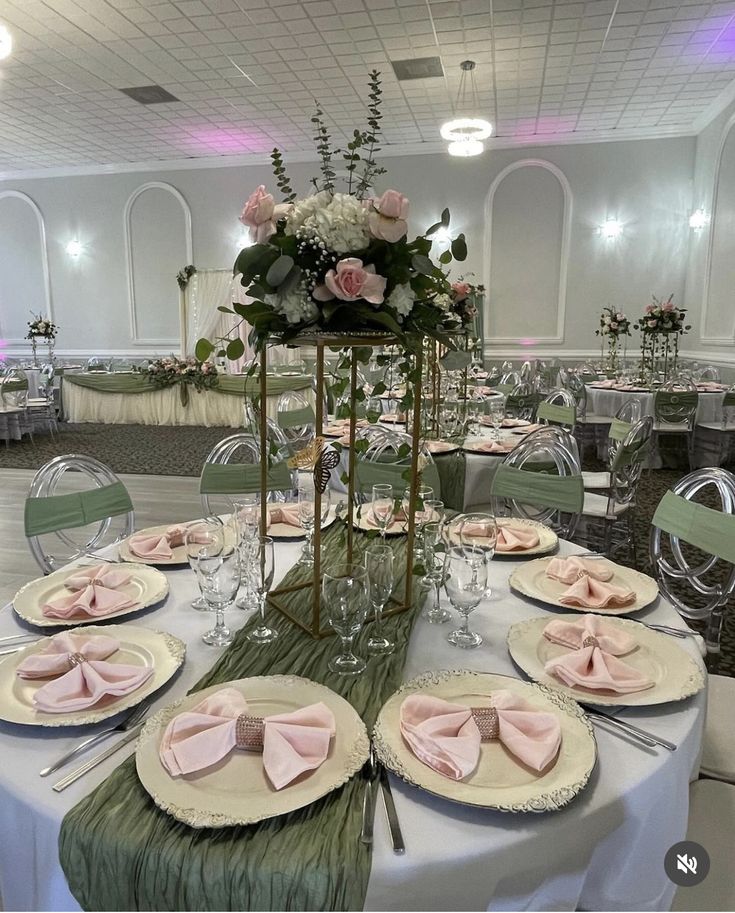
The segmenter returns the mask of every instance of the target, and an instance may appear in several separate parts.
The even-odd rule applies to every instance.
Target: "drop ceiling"
[[[0,0],[0,19],[13,31],[13,56],[0,63],[0,174],[198,159],[263,155],[276,145],[298,157],[310,152],[312,101],[318,97],[338,144],[363,120],[366,73],[374,67],[384,74],[384,145],[413,151],[438,149],[438,124],[452,116],[462,59],[477,61],[478,115],[493,121],[499,145],[695,134],[735,95],[735,3],[650,0],[307,0],[181,0],[161,3],[127,0]],[[399,82],[389,61],[440,56],[445,76]],[[159,85],[179,101],[143,106],[121,92],[124,88]]]

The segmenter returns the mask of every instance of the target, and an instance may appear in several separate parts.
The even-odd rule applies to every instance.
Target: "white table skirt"
[[[653,416],[653,394],[648,392],[637,392],[621,391],[594,387],[587,384],[586,388],[587,402],[587,411],[596,415],[612,418],[624,403],[631,401],[639,401],[641,409],[641,417],[648,416]],[[696,423],[722,422],[722,408],[725,392],[699,392]]]
[[[701,694],[684,702],[624,712],[623,716],[678,744],[678,751],[650,750],[596,728],[599,758],[587,788],[563,811],[538,815],[509,815],[452,804],[424,793],[391,776],[397,808],[407,847],[405,857],[392,854],[382,807],[378,804],[372,868],[366,901],[367,910],[607,910],[668,910],[675,889],[663,872],[663,854],[686,833],[689,782],[698,764],[706,697]],[[0,831],[4,836],[0,865],[0,893],[6,910],[78,910],[59,866],[57,844],[62,817],[133,751],[129,745],[60,795],[52,792],[51,785],[64,771],[41,781],[38,771],[97,727],[40,730],[0,723],[4,756],[0,771]],[[485,638],[481,648],[464,652],[446,643],[447,626],[431,626],[418,618],[411,637],[404,677],[410,678],[426,670],[462,668],[518,675],[506,651],[505,640],[509,624],[534,616],[553,617],[541,607],[511,594],[506,580],[517,562],[497,558],[492,565],[493,596],[471,614],[472,625]],[[189,608],[196,589],[191,570],[169,571],[170,595],[162,606],[129,618],[130,623],[169,631],[187,641],[187,659],[180,674],[154,703],[154,711],[180,698],[214,662],[221,651],[205,646],[199,637],[212,618]],[[276,576],[278,580],[298,555],[299,545],[280,543],[276,550]],[[682,624],[672,607],[662,602],[638,615],[641,619]],[[21,628],[8,607],[0,613],[0,636],[15,633]],[[228,622],[236,627],[243,618],[236,609],[228,611]],[[700,663],[694,643],[677,640]],[[562,542],[562,555],[579,549]]]

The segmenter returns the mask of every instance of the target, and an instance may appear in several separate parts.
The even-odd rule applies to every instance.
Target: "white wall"
[[[411,198],[411,228],[419,231],[434,221],[445,205],[452,210],[452,228],[467,233],[469,258],[454,274],[473,272],[477,281],[486,281],[497,296],[488,300],[489,349],[497,354],[521,351],[515,342],[493,343],[493,337],[539,339],[534,352],[578,353],[598,350],[594,332],[600,307],[611,303],[636,316],[653,294],[684,296],[696,139],[671,139],[490,151],[480,159],[462,160],[443,155],[386,157],[381,187],[396,186]],[[193,262],[202,268],[230,267],[242,229],[237,220],[243,200],[259,182],[275,187],[268,165],[7,181],[0,184],[0,333],[6,337],[27,319],[28,310],[43,310],[37,247],[29,246],[19,258],[11,217],[5,216],[3,190],[24,191],[38,206],[45,222],[54,317],[60,326],[59,352],[167,352],[172,346],[135,343],[132,337],[124,223],[125,206],[138,188],[153,181],[168,184],[182,195],[183,205],[162,190],[144,192],[132,207],[155,217],[155,232],[139,233],[133,245],[133,279],[141,339],[178,336],[178,326],[166,331],[167,321],[175,322],[176,271],[186,263],[186,206],[191,212]],[[595,228],[609,216],[625,222],[623,237],[611,242],[600,238]],[[304,193],[316,166],[310,163],[290,167],[296,189]],[[539,238],[546,238],[542,256],[535,256],[531,245],[516,247],[507,239],[528,237],[531,225]],[[84,254],[75,262],[64,251],[71,237],[85,244]],[[527,160],[535,162],[502,175],[508,167]],[[489,191],[497,178],[492,205],[486,213]],[[493,253],[492,277],[486,275],[490,249]],[[160,314],[144,313],[158,306]]]

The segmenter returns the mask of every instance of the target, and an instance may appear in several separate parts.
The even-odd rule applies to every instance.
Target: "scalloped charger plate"
[[[494,558],[500,558],[516,559],[546,555],[555,551],[558,547],[558,536],[553,530],[541,522],[525,518],[507,518],[497,517],[496,522],[497,526],[516,527],[531,527],[538,533],[539,543],[531,548],[508,551],[494,551]],[[469,544],[483,548],[484,536],[466,537]],[[461,545],[460,537],[457,532],[452,531],[448,537],[453,545]]]
[[[568,804],[586,785],[596,761],[596,744],[591,724],[575,701],[550,688],[525,682],[505,675],[464,671],[442,671],[425,674],[404,684],[386,703],[379,713],[374,732],[374,748],[383,764],[406,781],[432,794],[461,804],[508,812],[543,812],[556,810]],[[399,723],[400,705],[409,694],[422,693],[467,706],[489,706],[492,691],[509,690],[523,698],[536,709],[557,714],[561,727],[562,739],[558,756],[543,771],[537,772],[519,762],[499,741],[482,742],[478,767],[460,782],[445,777],[423,763],[410,751],[401,734]]]
[[[279,675],[256,677],[218,684],[192,694],[156,714],[147,721],[139,738],[136,751],[136,767],[141,782],[158,807],[180,821],[192,827],[223,827],[247,824],[288,813],[308,805],[347,782],[364,765],[369,753],[369,741],[365,725],[350,703],[325,686],[299,676]],[[336,723],[336,734],[331,743],[328,757],[320,767],[301,776],[281,790],[275,790],[264,772],[261,753],[234,750],[220,763],[199,773],[173,778],[162,765],[159,755],[159,747],[165,727],[174,716],[192,708],[206,697],[226,687],[234,687],[244,695],[253,714],[261,717],[291,711],[321,701],[333,712]]]
[[[654,682],[653,686],[641,691],[623,694],[595,689],[568,686],[552,675],[547,674],[544,669],[546,663],[571,651],[546,639],[543,635],[543,630],[549,622],[548,615],[516,623],[510,627],[507,637],[508,650],[516,664],[534,681],[553,688],[578,701],[601,706],[647,706],[686,699],[703,689],[705,681],[702,667],[670,636],[650,629],[633,620],[611,617],[606,624],[623,630],[637,640],[636,648],[619,659]],[[559,620],[574,622],[580,621],[577,615],[560,615]]]
[[[127,563],[134,563],[155,566],[183,566],[189,563],[185,544],[172,548],[172,559],[152,559],[139,556],[132,552],[130,545],[131,536],[121,542],[118,548],[120,560]],[[198,521],[194,520],[181,524],[167,524],[146,528],[135,532],[133,536],[152,535],[163,535],[172,525],[190,526]],[[226,541],[231,542],[235,536],[228,536],[226,527]]]
[[[155,673],[136,691],[121,697],[106,696],[93,707],[78,711],[55,714],[38,711],[33,704],[33,694],[52,679],[21,679],[16,674],[17,666],[30,655],[40,653],[48,642],[49,637],[35,642],[0,662],[0,719],[17,724],[50,727],[75,726],[97,723],[134,707],[169,681],[184,661],[186,648],[182,641],[168,633],[131,625],[83,626],[72,630],[74,634],[106,635],[118,640],[121,648],[106,661],[110,663],[153,667]]]

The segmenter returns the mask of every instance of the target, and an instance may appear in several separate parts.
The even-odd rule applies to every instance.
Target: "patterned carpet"
[[[94,456],[119,473],[163,475],[198,476],[209,452],[217,442],[233,433],[232,429],[198,427],[68,424],[60,425],[60,436],[37,435],[35,447],[26,439],[23,443],[13,442],[6,448],[0,447],[0,468],[36,469],[56,455],[75,452]],[[638,569],[649,573],[648,545],[651,518],[664,492],[686,471],[666,469],[644,473],[638,492],[638,504],[635,515]],[[712,671],[735,676],[735,607],[730,605],[724,627],[721,656]],[[585,460],[585,468],[593,470],[605,468],[593,460]]]

